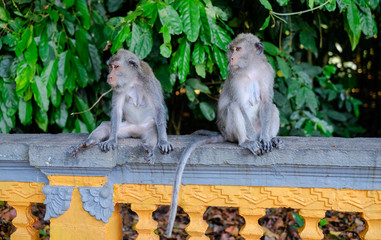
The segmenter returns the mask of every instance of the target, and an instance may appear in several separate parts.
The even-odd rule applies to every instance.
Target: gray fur
[[[142,147],[147,152],[146,159],[150,164],[154,164],[154,149],[157,145],[162,154],[171,152],[173,148],[172,144],[168,142],[166,130],[166,115],[162,88],[160,82],[156,79],[150,66],[145,62],[140,60],[136,55],[126,49],[121,49],[106,62],[111,71],[107,77],[107,81],[113,89],[111,122],[104,122],[91,133],[86,141],[76,146],[71,152],[74,158],[80,151],[86,149],[94,145],[99,144],[100,149],[105,152],[117,148],[118,138],[137,137],[143,140]]]

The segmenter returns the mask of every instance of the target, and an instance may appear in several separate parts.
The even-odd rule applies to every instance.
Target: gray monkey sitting
[[[104,122],[93,131],[85,141],[72,149],[71,153],[74,158],[80,151],[98,144],[102,151],[106,152],[117,147],[118,138],[123,138],[134,137],[143,139],[142,146],[147,153],[145,158],[150,164],[154,164],[154,148],[157,146],[163,154],[173,151],[173,145],[167,140],[166,125],[166,115],[162,88],[160,83],[156,78],[150,66],[145,62],[140,60],[136,55],[126,49],[121,49],[106,62],[109,68],[109,73],[107,77],[107,82],[113,88],[111,121]]]
[[[239,34],[228,46],[227,58],[229,63],[228,68],[229,72],[220,95],[218,103],[218,110],[217,123],[220,133],[204,131],[198,131],[193,134],[207,135],[207,137],[192,143],[184,150],[180,158],[176,172],[169,218],[166,235],[171,236],[177,210],[178,197],[183,173],[186,163],[194,149],[202,145],[227,141],[232,142],[238,142],[238,145],[248,149],[255,155],[261,155],[272,150],[274,148],[279,148],[283,145],[283,141],[276,137],[279,130],[280,121],[278,108],[273,104],[273,95],[274,71],[264,55],[263,50],[264,46],[256,36],[252,34]]]

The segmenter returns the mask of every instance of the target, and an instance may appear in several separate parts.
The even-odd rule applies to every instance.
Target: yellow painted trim
[[[42,192],[42,188],[45,184],[41,183],[21,182],[1,182],[0,180],[0,200],[5,201],[21,202],[25,202],[42,203],[45,199],[45,197]]]
[[[94,176],[78,176],[58,175],[50,175],[52,176],[47,176],[49,180],[50,185],[72,186],[81,186],[98,187],[103,186],[107,181],[107,177],[105,176],[100,177]]]

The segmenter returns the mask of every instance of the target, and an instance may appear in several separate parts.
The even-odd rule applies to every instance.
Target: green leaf
[[[195,67],[196,72],[200,77],[204,78],[206,77],[206,73],[205,64],[196,64]]]
[[[277,0],[278,4],[281,6],[286,6],[290,0]]]
[[[25,126],[29,124],[31,122],[32,118],[33,109],[31,101],[29,101],[25,102],[23,98],[19,98],[18,107],[18,116],[20,120],[21,123]]]
[[[5,21],[3,22],[8,22],[9,19],[10,21],[10,15],[6,8],[0,6],[0,20]]]
[[[262,42],[264,46],[264,51],[273,56],[276,56],[281,54],[281,52],[278,47],[277,47],[273,44],[269,42]]]
[[[153,29],[149,27],[147,23],[143,22],[136,22],[138,23],[133,23],[132,29],[132,33],[130,51],[134,52],[140,59],[144,59],[151,52],[153,44],[152,30]]]
[[[213,108],[211,107],[209,103],[205,102],[201,102],[199,106],[200,106],[201,113],[202,113],[205,118],[209,121],[213,121],[215,118],[215,112]]]
[[[89,47],[89,51],[92,68],[93,70],[91,71],[93,75],[94,73],[94,78],[97,82],[100,79],[101,75],[102,62],[99,53],[98,48],[96,48],[93,44],[89,44],[88,47]],[[91,84],[93,82],[89,80],[89,84]]]
[[[122,43],[126,40],[130,33],[130,27],[127,25],[123,26],[122,27],[122,28],[116,37],[112,44],[111,50],[110,50],[113,55],[118,49],[120,49],[122,47]]]
[[[163,57],[168,58],[171,56],[172,51],[172,47],[170,43],[163,43],[160,47],[160,53]]]
[[[208,86],[207,86],[204,84],[198,79],[194,78],[191,78],[186,81],[186,85],[191,87],[195,90],[201,90],[199,91],[207,94],[211,94],[210,90],[209,90]]]
[[[80,61],[76,55],[73,59],[72,57],[73,62],[73,66],[75,69],[77,74],[76,81],[77,82],[79,86],[83,88],[87,86],[88,76],[86,69],[85,69]]]
[[[311,33],[308,31],[304,30],[302,31],[301,31],[299,36],[300,40],[300,43],[308,50],[309,50],[316,55],[317,53],[317,49],[315,39]]]
[[[115,12],[121,8],[124,1],[125,0],[108,0],[107,3],[107,8],[110,13],[111,13]]]
[[[180,13],[180,17],[182,21],[184,31],[187,36],[188,40],[191,42],[195,42],[198,38],[201,25],[200,19],[200,15],[199,4],[198,0],[181,0],[183,1],[179,1],[178,9]]]
[[[13,83],[3,83],[2,86],[0,84],[0,88],[2,92],[3,103],[4,102],[7,109],[7,116],[11,117],[14,116],[17,111],[17,98]],[[1,96],[0,98],[1,100]]]
[[[37,60],[38,56],[37,51],[37,47],[35,42],[33,38],[31,42],[31,43],[24,53],[25,59],[30,66],[32,67],[36,65]]]
[[[55,86],[51,89],[51,93],[50,98],[53,105],[53,106],[57,108],[59,105],[60,107],[61,101],[61,94],[59,92],[57,87]]]
[[[24,91],[26,90],[33,78],[34,74],[34,69],[28,65],[27,65],[25,61],[21,61],[18,66],[17,71],[17,75],[15,79],[16,85],[16,91],[19,96],[23,96]]]
[[[196,95],[193,88],[187,85],[186,87],[185,85],[186,93],[186,94],[190,102],[192,102],[196,99]]]
[[[32,83],[32,89],[34,94],[34,98],[37,104],[40,108],[42,111],[47,112],[49,108],[49,102],[48,98],[47,89],[46,87],[41,80],[41,78],[35,75],[34,80]]]
[[[21,37],[21,41],[18,41],[17,45],[16,46],[15,53],[17,57],[20,57],[21,55],[24,51],[29,45],[33,38],[33,25],[32,25],[24,31]]]
[[[304,87],[300,89],[297,94],[295,99],[296,103],[298,109],[302,108],[302,107],[304,104],[306,100],[305,95],[305,90],[303,90],[307,88]]]
[[[80,61],[81,59],[82,64],[87,64],[88,62],[89,56],[89,52],[87,36],[86,37],[87,33],[84,29],[81,28],[75,32],[76,48]]]
[[[71,57],[70,50],[68,50],[60,54],[60,56],[58,64],[57,78],[57,82],[56,82],[58,89],[63,96],[65,90],[66,90],[65,86],[65,82],[67,79],[71,70],[70,67],[70,59]]]
[[[316,0],[307,0],[308,5],[311,10],[314,6],[314,1]]]
[[[321,219],[319,223],[321,227],[322,226],[323,227],[329,223],[326,219]]]
[[[63,2],[66,8],[69,8],[73,6],[75,2],[75,0],[63,0]]]
[[[227,69],[228,63],[225,54],[219,50],[217,46],[214,45],[212,46],[214,59],[218,66],[220,70],[221,76],[224,79],[226,79],[228,74],[228,67]]]
[[[294,219],[298,225],[298,227],[302,227],[304,224],[304,220],[298,213],[292,212],[292,215]]]
[[[170,70],[169,65],[165,64],[162,64],[154,69],[154,71],[155,75],[160,82],[164,91],[170,93],[172,92],[173,87],[174,83],[171,82],[170,75]]]
[[[41,109],[36,109],[35,114],[35,121],[39,127],[39,128],[45,132],[47,132],[48,122],[48,117],[47,112],[41,111]]]
[[[75,132],[80,133],[87,133],[90,131],[88,131],[85,123],[78,119],[76,119],[75,122]]]
[[[88,112],[84,113],[81,114],[81,117],[85,123],[89,132],[95,129],[95,120],[93,116],[89,110]],[[79,112],[80,111],[84,111],[88,109],[89,107],[87,103],[86,103],[84,99],[77,95],[74,95],[74,101],[75,105]]]
[[[154,1],[150,0],[145,2],[141,5],[138,6],[137,10],[141,10],[143,16],[148,18],[150,19],[149,23],[152,25],[154,25],[155,22],[158,14],[157,3]]]
[[[157,7],[158,5],[158,11],[160,20],[163,26],[168,26],[171,34],[175,34],[177,35],[182,33],[183,29],[182,22],[178,14],[174,8],[170,5],[167,4],[163,2],[158,2]]]
[[[336,10],[336,0],[331,0],[327,5],[326,3],[325,8],[328,10],[326,11],[332,12]]]
[[[202,64],[206,63],[205,62],[205,51],[204,47],[200,41],[197,41],[195,45],[194,46],[192,54],[192,59],[193,65]]]
[[[268,26],[270,21],[270,14],[265,20],[265,21],[261,27],[260,30],[261,31],[265,30]]]
[[[347,118],[345,114],[332,110],[328,110],[327,112],[327,116],[331,118],[332,119],[343,122],[347,121]]]
[[[79,14],[82,20],[82,24],[85,29],[88,30],[90,29],[91,24],[91,20],[88,7],[87,5],[87,1],[85,0],[76,0],[76,8],[79,12],[81,14]]]
[[[47,89],[47,96],[50,97],[52,89],[53,89],[56,83],[57,79],[58,61],[58,59],[57,59],[49,62],[48,65],[45,66],[41,74],[41,80],[46,87]]]
[[[267,9],[271,11],[273,10],[271,5],[268,0],[260,0],[260,3]]]
[[[178,69],[178,78],[179,76],[180,83],[184,83],[189,72],[190,62],[190,51],[191,49],[190,44],[187,40],[186,38],[182,38],[181,41],[181,43],[177,51],[176,52],[176,57]]]
[[[307,88],[303,88],[304,98],[305,96],[305,102],[307,106],[312,112],[314,114],[316,114],[317,109],[318,105],[318,101],[316,96],[314,92],[311,89]]]
[[[371,37],[375,36],[377,33],[377,25],[372,15],[372,13],[370,9],[368,8],[362,8],[363,11],[359,11],[360,20],[361,26],[362,31],[366,36]]]
[[[0,77],[3,78],[8,78],[10,74],[10,68],[13,62],[13,57],[9,55],[4,55],[0,57]]]
[[[61,128],[63,128],[67,125],[66,124],[68,117],[67,104],[66,106],[65,102],[61,102],[60,107],[55,109],[54,116],[53,115],[56,124]]]
[[[290,68],[283,58],[277,56],[276,58],[278,65],[279,68],[285,78],[287,79],[291,77],[291,70]]]
[[[349,27],[347,30],[349,38],[350,38],[352,49],[353,50],[355,49],[359,41],[361,33],[361,26],[358,8],[357,7],[354,1],[351,1],[351,4],[348,5],[347,12],[347,20]]]

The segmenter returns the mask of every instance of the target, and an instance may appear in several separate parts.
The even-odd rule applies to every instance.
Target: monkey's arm
[[[167,153],[173,151],[173,147],[171,143],[167,140],[166,125],[166,116],[164,106],[157,106],[156,109],[157,111],[156,116],[156,120],[155,118],[157,128],[158,136],[158,146],[162,154]]]
[[[125,101],[125,94],[115,93],[115,91],[112,97],[112,104],[111,125],[111,130],[110,134],[109,139],[103,142],[99,143],[100,148],[103,152],[107,152],[111,149],[113,149],[114,150],[117,146],[117,135],[120,124],[122,120],[123,106],[123,105]]]
[[[272,113],[273,107],[271,102],[267,102],[263,104],[259,110],[259,116],[261,124],[261,131],[259,136],[259,140],[262,144],[263,149],[266,153],[272,150],[272,146],[270,133],[270,129],[273,119],[273,115]]]

